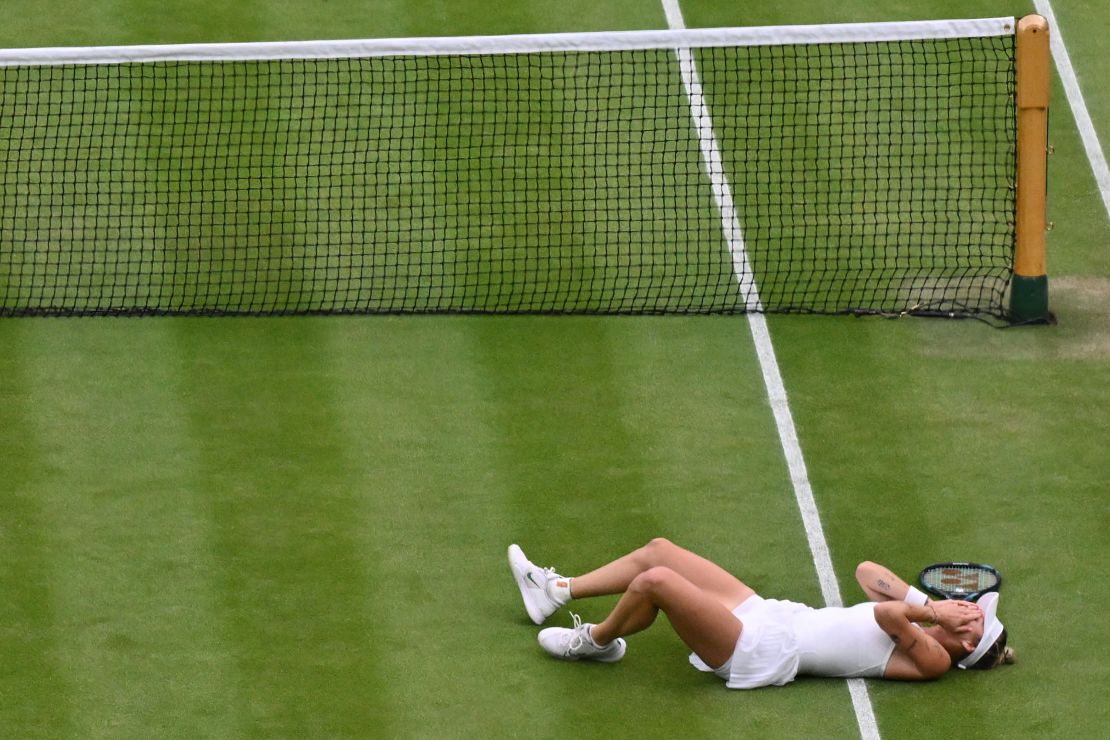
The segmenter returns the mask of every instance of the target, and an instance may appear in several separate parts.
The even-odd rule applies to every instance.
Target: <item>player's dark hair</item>
[[[1006,646],[1007,640],[1007,631],[1003,629],[996,641],[980,658],[974,665],[968,666],[969,669],[980,670],[988,670],[1004,663],[1013,663],[1015,659],[1014,651]]]

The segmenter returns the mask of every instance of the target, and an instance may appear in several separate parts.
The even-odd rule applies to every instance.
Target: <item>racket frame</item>
[[[921,586],[927,593],[941,599],[954,599],[973,602],[977,600],[986,593],[999,591],[1002,581],[1002,576],[993,566],[983,563],[951,561],[934,563],[922,569],[918,579]],[[954,568],[973,569],[994,577],[995,581],[992,585],[973,591],[967,591],[948,589],[930,584],[926,582],[926,576],[930,571],[940,570],[945,568]]]

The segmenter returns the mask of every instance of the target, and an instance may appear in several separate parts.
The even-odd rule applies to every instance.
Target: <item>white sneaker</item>
[[[544,650],[554,657],[564,660],[575,660],[586,659],[609,663],[616,662],[622,659],[626,650],[626,642],[620,637],[604,646],[597,645],[590,636],[589,629],[592,625],[582,623],[578,615],[572,614],[574,624],[574,628],[547,628],[540,631],[538,638],[539,643]]]
[[[565,604],[565,600],[559,600],[553,596],[548,586],[549,582],[553,582],[564,578],[556,573],[553,568],[540,569],[528,560],[518,545],[513,544],[508,547],[508,556],[510,567],[519,589],[529,616],[536,625],[542,624],[545,619]]]

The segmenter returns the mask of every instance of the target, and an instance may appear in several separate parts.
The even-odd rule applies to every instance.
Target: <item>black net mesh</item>
[[[674,50],[220,62],[167,62],[0,67],[0,315],[384,313],[435,312],[676,313],[742,312],[745,304],[701,148],[710,129],[722,151],[723,177],[730,188],[763,310],[781,312],[929,312],[1001,315],[1013,260],[1015,142],[1012,37],[901,42],[713,48],[693,50],[712,124],[696,126]]]

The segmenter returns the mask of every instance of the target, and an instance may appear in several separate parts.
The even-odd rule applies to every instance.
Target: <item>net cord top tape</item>
[[[1014,35],[1016,22],[1013,16],[982,19],[869,23],[573,33],[347,40],[78,47],[50,47],[0,50],[0,66],[32,66],[190,61],[196,62],[358,58],[402,56],[517,54],[543,52],[601,52],[652,49],[911,41],[916,40],[970,38]]]

